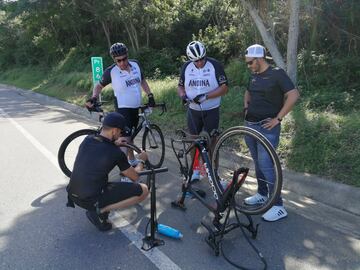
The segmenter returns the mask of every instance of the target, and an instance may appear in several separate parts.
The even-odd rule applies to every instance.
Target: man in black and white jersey
[[[154,97],[145,78],[138,62],[132,59],[128,59],[128,48],[122,43],[115,43],[110,48],[110,54],[115,63],[108,67],[106,69],[103,74],[102,79],[94,86],[92,98],[87,101],[86,106],[88,107],[92,107],[92,105],[97,99],[100,93],[105,86],[111,83],[114,91],[115,99],[115,110],[123,115],[127,121],[127,125],[131,130],[137,126],[139,120],[138,113],[142,98],[141,87],[148,96],[148,102],[149,106],[155,106],[155,102]],[[129,160],[130,164],[135,166],[137,162],[131,150],[128,152]],[[128,142],[132,143],[130,138],[131,134],[125,134],[125,138]]]
[[[191,100],[187,114],[187,123],[190,133],[196,135],[200,133],[203,129],[209,133],[213,130],[219,128],[219,109],[221,101],[221,97],[227,93],[228,89],[228,84],[226,75],[223,66],[216,60],[206,56],[206,50],[204,45],[198,41],[193,41],[188,44],[186,52],[189,59],[182,67],[178,86],[178,95],[184,100]],[[194,171],[192,178],[194,180],[199,178],[199,171]]]

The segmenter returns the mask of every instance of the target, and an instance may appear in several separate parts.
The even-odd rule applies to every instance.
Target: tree
[[[285,69],[288,73],[295,85],[296,83],[297,57],[297,46],[299,31],[299,12],[300,0],[289,0],[288,4],[290,11],[290,20],[288,34],[287,59],[287,64],[285,65],[284,59],[277,46],[275,39],[270,30],[266,27],[264,22],[262,18],[260,17],[259,12],[253,5],[250,1],[244,0],[240,0],[242,5],[247,9],[257,28],[263,40],[265,45],[269,50],[272,56],[275,63],[281,68]]]

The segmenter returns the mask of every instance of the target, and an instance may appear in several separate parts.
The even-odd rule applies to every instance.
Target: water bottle
[[[176,229],[173,228],[163,224],[158,224],[157,229],[158,233],[162,234],[169,237],[176,239],[181,239],[183,236],[181,232]]]

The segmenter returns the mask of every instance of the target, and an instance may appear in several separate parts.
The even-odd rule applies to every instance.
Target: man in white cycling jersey
[[[111,83],[114,91],[115,99],[115,110],[123,115],[127,121],[126,126],[132,130],[137,126],[139,119],[138,113],[142,98],[141,89],[147,94],[149,107],[155,106],[155,100],[138,62],[132,59],[128,59],[128,50],[124,43],[115,43],[110,48],[110,54],[115,63],[105,69],[101,80],[95,86],[93,90],[92,98],[89,99],[86,104],[87,107],[92,107],[104,87]],[[134,157],[133,151],[129,151],[128,155],[130,164],[136,166],[137,161]],[[133,143],[131,140],[131,132],[127,132],[124,137],[128,142]]]
[[[184,100],[190,100],[191,102],[188,109],[187,116],[187,124],[191,134],[197,135],[203,130],[207,131],[210,134],[214,129],[218,129],[219,125],[219,109],[221,101],[221,97],[227,93],[228,89],[228,84],[226,75],[223,67],[220,62],[212,58],[206,56],[206,50],[204,45],[198,41],[193,41],[188,44],[186,52],[189,59],[182,67],[178,86],[178,95]],[[192,181],[199,179],[200,174],[198,170],[194,170],[192,177]]]

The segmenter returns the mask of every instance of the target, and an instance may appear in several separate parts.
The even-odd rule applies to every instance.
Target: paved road
[[[209,218],[206,210],[195,200],[188,200],[186,213],[171,208],[170,203],[180,192],[180,179],[171,149],[167,151],[165,165],[169,168],[169,172],[157,176],[157,213],[159,222],[173,226],[181,230],[185,237],[181,241],[160,237],[166,241],[165,246],[154,249],[150,252],[144,252],[140,248],[149,214],[149,201],[123,211],[119,211],[110,216],[116,228],[107,233],[100,233],[87,221],[84,211],[79,208],[71,209],[65,207],[66,195],[64,188],[68,180],[58,168],[56,157],[59,145],[66,136],[77,129],[97,125],[93,121],[54,105],[40,104],[15,90],[2,86],[0,90],[0,199],[0,269],[197,269],[235,269],[222,258],[216,257],[204,241],[206,232],[199,222]],[[265,223],[258,216],[253,219],[260,224],[258,237],[253,242],[262,252],[268,263],[268,269],[287,269],[291,270],[314,269],[360,269],[360,216],[347,213],[285,189],[284,196],[290,217],[276,223]],[[237,262],[255,269],[261,269],[261,265],[239,229],[228,235],[224,242],[224,251],[231,258]]]

